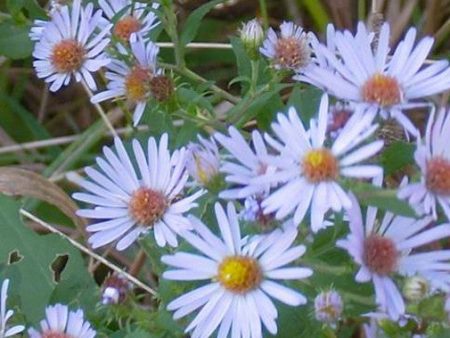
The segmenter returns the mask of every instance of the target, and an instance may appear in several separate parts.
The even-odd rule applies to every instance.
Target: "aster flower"
[[[110,40],[105,37],[108,33],[111,26],[106,26],[102,30],[98,30],[102,13],[100,9],[93,13],[93,4],[89,3],[84,9],[81,5],[81,0],[74,0],[72,7],[63,6],[54,12],[49,22],[41,25],[42,29],[39,39],[34,48],[33,55],[35,59],[33,65],[39,78],[43,79],[50,84],[50,90],[55,91],[68,84],[73,76],[77,82],[83,80],[91,89],[96,90],[96,84],[91,74],[107,64],[109,60],[103,52]],[[39,28],[33,32],[39,35]]]
[[[75,180],[89,193],[76,193],[72,196],[77,200],[96,205],[95,209],[83,209],[76,212],[80,216],[90,218],[99,221],[87,227],[88,231],[94,233],[88,241],[95,249],[117,240],[116,249],[123,250],[130,246],[140,235],[153,230],[156,241],[159,246],[163,246],[167,243],[172,246],[178,246],[176,234],[191,228],[190,221],[182,215],[195,206],[194,200],[202,194],[201,190],[188,197],[179,197],[189,176],[184,169],[185,153],[184,147],[171,155],[168,149],[168,135],[163,133],[158,146],[154,138],[149,138],[146,154],[137,140],[133,140],[132,144],[134,156],[139,172],[139,176],[122,142],[118,137],[114,141],[116,152],[107,147],[103,148],[104,158],[98,157],[97,162],[99,169],[87,167],[85,171],[90,180]]]
[[[206,186],[211,182],[219,175],[220,159],[217,145],[214,139],[206,139],[199,135],[198,136],[199,143],[190,143],[187,148],[187,155],[186,166],[189,173],[195,180],[195,181],[201,185]]]
[[[0,338],[4,338],[13,336],[22,332],[26,328],[22,325],[18,325],[8,328],[7,321],[13,316],[14,312],[13,310],[8,310],[6,306],[8,288],[9,286],[9,279],[5,279],[2,284],[1,288],[0,301],[0,314],[1,318],[0,327]]]
[[[272,280],[283,280],[302,279],[312,275],[312,269],[297,267],[283,267],[303,255],[305,246],[290,247],[297,236],[296,227],[291,227],[283,231],[277,230],[268,235],[257,236],[245,242],[242,238],[235,209],[230,201],[226,214],[219,202],[215,206],[216,216],[222,238],[217,237],[198,219],[192,219],[197,234],[191,233],[184,233],[185,239],[204,255],[181,252],[168,256],[163,256],[162,261],[176,269],[164,272],[163,278],[180,281],[185,280],[210,280],[210,282],[181,296],[168,304],[168,310],[175,311],[174,318],[178,319],[202,308],[184,332],[191,332],[191,338],[208,337],[218,328],[217,337],[225,338],[231,330],[233,337],[262,337],[262,323],[270,333],[277,334],[277,310],[269,296],[291,306],[297,306],[306,303],[306,298],[301,294]]]
[[[96,336],[96,332],[91,326],[89,322],[85,320],[83,310],[79,309],[75,311],[70,311],[67,305],[55,304],[46,308],[46,318],[39,323],[41,327],[39,331],[31,327],[28,331],[30,338],[64,337],[77,338],[93,338]]]
[[[439,250],[415,252],[414,250],[424,245],[441,239],[450,236],[450,224],[445,224],[428,228],[432,220],[430,217],[416,219],[399,216],[386,212],[382,220],[378,223],[377,216],[377,209],[371,206],[367,210],[365,223],[363,219],[357,199],[352,195],[352,208],[348,211],[350,232],[346,238],[337,241],[336,245],[346,250],[360,267],[355,279],[359,283],[372,281],[374,285],[376,302],[379,306],[381,311],[385,313],[393,320],[398,320],[405,312],[405,304],[402,296],[394,280],[395,274],[405,277],[419,275],[428,280],[433,289],[449,290],[450,284],[450,274],[448,269],[450,261],[450,250]]]
[[[299,71],[309,64],[311,57],[310,37],[304,32],[302,28],[296,25],[292,22],[283,22],[280,26],[280,33],[278,36],[272,28],[270,28],[267,33],[267,37],[264,41],[260,51],[263,55],[270,59],[276,69],[286,69]]]
[[[232,126],[228,129],[230,137],[219,133],[214,134],[215,139],[232,155],[224,162],[220,170],[226,174],[226,181],[234,184],[238,186],[223,191],[218,195],[222,198],[229,199],[244,198],[254,195],[263,194],[270,189],[270,184],[251,184],[252,179],[266,174],[275,172],[276,168],[268,163],[268,152],[262,135],[255,129],[252,133],[251,147],[235,127]]]
[[[347,31],[334,33],[334,47],[330,49],[323,45],[315,47],[315,53],[328,62],[332,67],[324,68],[322,63],[311,64],[305,72],[295,77],[296,79],[309,82],[327,91],[336,97],[366,106],[376,107],[383,118],[391,117],[397,119],[400,124],[413,135],[417,135],[418,131],[402,111],[406,109],[425,105],[415,100],[442,92],[450,88],[450,69],[446,60],[437,61],[431,65],[424,66],[425,61],[432,47],[434,39],[430,37],[424,37],[414,48],[414,43],[416,36],[416,28],[410,28],[405,37],[394,50],[392,58],[388,58],[390,32],[389,25],[385,23],[381,28],[377,49],[373,52],[371,45],[374,35],[368,32],[364,24],[359,22],[356,35],[352,35]]]
[[[325,226],[324,216],[327,211],[332,209],[336,212],[352,206],[349,196],[341,187],[338,181],[339,177],[360,178],[374,178],[382,173],[382,168],[377,165],[359,164],[375,155],[383,146],[383,141],[375,141],[367,144],[361,145],[376,129],[378,125],[371,125],[376,113],[373,109],[366,110],[357,109],[329,148],[324,146],[328,120],[328,95],[323,95],[320,103],[318,120],[312,119],[310,128],[307,132],[295,109],[290,107],[287,118],[284,114],[278,114],[278,122],[271,124],[278,141],[267,135],[266,139],[270,145],[280,152],[280,156],[274,159],[272,164],[279,169],[275,172],[264,176],[258,179],[253,183],[282,182],[280,187],[266,198],[262,203],[265,213],[276,212],[276,218],[281,219],[293,213],[294,222],[298,224],[302,221],[307,211],[311,205],[311,229],[316,232]]]
[[[161,70],[157,68],[157,58],[159,51],[159,47],[149,40],[146,44],[142,37],[134,34],[130,41],[131,49],[133,56],[133,64],[130,65],[118,59],[114,59],[107,65],[108,71],[105,76],[109,81],[106,90],[98,93],[91,98],[91,103],[96,103],[111,99],[125,98],[136,106],[133,115],[133,122],[135,127],[138,124],[144,112],[147,102],[152,95],[152,82],[155,77],[161,74]]]
[[[425,140],[418,140],[415,155],[415,161],[421,171],[421,177],[420,182],[413,183],[400,188],[398,194],[398,198],[407,199],[413,208],[423,214],[432,215],[435,220],[438,216],[437,208],[439,204],[442,210],[450,221],[450,151],[448,145],[448,139],[450,136],[450,114],[443,109],[438,114],[436,120],[434,112],[430,115],[427,126]]]
[[[160,24],[153,10],[149,10],[150,6],[144,3],[131,0],[99,0],[99,5],[108,19],[113,24],[112,33],[113,35],[123,42],[128,43],[132,34],[135,33],[144,37],[146,37],[151,30]],[[156,3],[153,3],[151,7],[154,10],[160,6]],[[119,49],[121,51],[125,51],[122,45]]]
[[[331,324],[335,323],[340,317],[343,311],[343,303],[342,298],[339,293],[333,290],[322,292],[314,299],[315,316],[318,321]]]

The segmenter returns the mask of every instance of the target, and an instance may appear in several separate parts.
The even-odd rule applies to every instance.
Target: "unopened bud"
[[[261,25],[257,19],[252,20],[247,22],[243,24],[240,30],[240,37],[246,50],[248,54],[251,59],[257,59],[259,54],[259,48],[263,41],[264,37],[264,33],[263,29]]]
[[[336,291],[330,290],[331,291],[322,292],[316,297],[314,302],[315,308],[315,316],[317,320],[323,322],[331,324],[336,322],[340,317],[342,313],[343,309],[343,302],[341,297]]]
[[[123,277],[119,275],[109,275],[105,280],[103,284],[102,291],[102,298],[101,302],[105,305],[110,304],[116,304],[124,302],[131,287],[128,281]]]
[[[428,281],[424,278],[420,276],[413,276],[406,279],[403,289],[403,293],[406,299],[413,302],[417,302],[425,298],[429,293],[429,285]]]
[[[159,102],[164,102],[168,100],[172,95],[174,91],[174,85],[172,80],[170,77],[163,75],[158,75],[153,77],[150,81],[150,88],[152,96]]]
[[[190,143],[188,146],[188,151],[186,165],[189,174],[194,178],[196,182],[203,186],[208,187],[219,174],[220,160],[217,146],[214,140],[208,140],[198,136],[200,143]]]

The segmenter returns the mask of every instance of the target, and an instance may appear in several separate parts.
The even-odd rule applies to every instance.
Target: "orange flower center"
[[[51,61],[57,72],[62,73],[72,72],[79,70],[84,60],[86,52],[84,48],[77,41],[70,39],[66,40],[63,40],[56,44],[53,48],[51,56]]]
[[[113,30],[114,35],[121,39],[125,41],[129,41],[131,34],[139,31],[141,27],[141,24],[138,19],[135,18],[131,16],[127,16],[120,20],[116,22],[116,23]]]
[[[150,82],[152,78],[152,74],[151,70],[137,66],[132,68],[132,69],[125,79],[125,86],[127,94],[128,99],[133,102],[142,101],[146,100],[146,99],[150,93]]]
[[[41,337],[44,338],[73,338],[72,336],[62,332],[48,331],[44,332],[43,332]]]
[[[362,98],[366,102],[379,104],[381,106],[391,106],[397,104],[401,102],[402,94],[400,86],[395,78],[386,75],[380,74],[376,74],[368,79],[364,84],[361,91]]]
[[[285,68],[297,69],[305,66],[309,63],[310,57],[310,50],[308,46],[297,39],[293,37],[288,37],[286,38],[280,38],[277,43],[275,47],[275,59],[276,63]]]
[[[398,254],[396,247],[393,241],[391,239],[378,235],[374,234],[365,239],[364,245],[364,261],[369,270],[375,273],[382,275],[386,275],[390,273],[394,272],[397,266]]]
[[[260,285],[262,278],[262,271],[258,261],[253,258],[245,256],[231,256],[224,259],[219,266],[217,279],[224,288],[234,293],[238,293],[240,294],[245,293],[256,288]]]
[[[338,176],[339,171],[339,167],[338,162],[334,155],[327,149],[322,148],[309,151],[304,157],[302,162],[303,172],[306,177],[310,182],[315,183],[326,181],[335,180]]]
[[[436,194],[443,195],[447,196],[450,195],[450,162],[446,159],[439,157],[435,157],[437,158],[430,159],[427,164],[426,185],[429,190]]]
[[[131,216],[138,224],[143,225],[148,227],[152,227],[157,221],[161,219],[167,209],[169,204],[167,199],[161,192],[146,188],[140,188],[133,193],[131,199],[129,203],[129,212]]]

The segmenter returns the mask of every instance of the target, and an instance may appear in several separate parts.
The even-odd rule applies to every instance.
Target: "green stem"
[[[252,94],[256,91],[258,79],[259,71],[259,60],[251,60],[251,82],[250,93]]]
[[[261,13],[263,25],[265,29],[268,29],[269,25],[269,20],[267,6],[266,0],[259,0],[259,5]]]
[[[164,63],[160,63],[160,66],[166,69],[170,69],[181,75],[182,75],[194,81],[202,83],[206,83],[210,84],[210,89],[220,96],[224,99],[232,103],[236,104],[240,102],[240,98],[236,97],[224,90],[217,86],[213,84],[208,80],[204,78],[192,71],[184,67],[180,67],[177,65],[173,65]]]

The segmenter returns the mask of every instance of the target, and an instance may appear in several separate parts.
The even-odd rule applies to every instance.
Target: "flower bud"
[[[208,140],[198,136],[200,143],[190,143],[188,146],[186,166],[189,173],[195,180],[198,183],[203,186],[208,187],[219,175],[220,160],[217,146],[213,139]]]
[[[174,91],[174,85],[172,80],[170,77],[163,75],[155,75],[150,81],[150,88],[152,96],[159,102],[164,102],[168,100],[172,95]]]
[[[246,50],[248,54],[251,59],[257,59],[259,54],[259,48],[261,45],[264,38],[264,33],[263,29],[261,25],[257,19],[254,19],[243,24],[240,30],[240,37]]]
[[[413,276],[406,279],[403,289],[403,293],[406,299],[413,302],[417,302],[421,300],[427,296],[429,292],[429,285],[428,281],[424,278],[420,276]]]
[[[103,284],[102,291],[102,296],[101,303],[105,305],[112,304],[116,304],[124,302],[130,289],[130,285],[128,281],[122,276],[113,274],[113,275],[108,276],[105,280]]]
[[[343,309],[343,302],[341,297],[335,290],[329,290],[331,291],[322,292],[316,297],[314,302],[315,308],[315,316],[317,320],[325,323],[332,324],[336,322],[340,317],[342,313]]]

